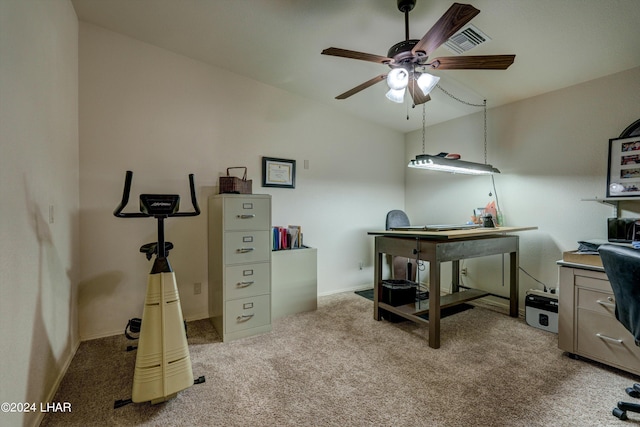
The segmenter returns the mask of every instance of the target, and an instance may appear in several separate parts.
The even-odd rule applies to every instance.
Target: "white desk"
[[[506,233],[537,229],[537,227],[501,227],[460,230],[436,231],[372,231],[367,234],[375,236],[374,301],[374,319],[381,320],[380,309],[386,310],[418,323],[427,324],[429,329],[429,347],[440,348],[440,320],[442,308],[456,305],[492,294],[483,291],[471,289],[459,292],[459,260],[490,255],[510,253],[510,316],[518,317],[518,297],[519,237]],[[429,262],[429,300],[418,306],[411,304],[395,307],[382,302],[382,266],[383,254],[418,259]],[[451,294],[436,298],[432,296],[440,296],[440,263],[452,261],[453,285]],[[429,321],[418,316],[429,312]]]

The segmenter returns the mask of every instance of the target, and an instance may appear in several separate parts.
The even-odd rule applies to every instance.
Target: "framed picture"
[[[624,138],[609,139],[609,158],[607,182],[607,197],[640,197],[640,136]]]
[[[626,128],[619,137],[620,138],[625,138],[637,136],[640,136],[640,119],[638,120],[637,120]]]
[[[296,164],[295,160],[280,159],[278,158],[262,157],[262,187],[269,187],[295,188],[295,174]]]

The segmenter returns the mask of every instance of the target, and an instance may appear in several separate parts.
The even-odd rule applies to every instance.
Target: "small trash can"
[[[417,283],[407,280],[388,279],[390,280],[382,280],[382,302],[395,307],[416,302],[416,295]],[[391,322],[399,322],[407,319],[382,309],[381,313],[384,318]]]

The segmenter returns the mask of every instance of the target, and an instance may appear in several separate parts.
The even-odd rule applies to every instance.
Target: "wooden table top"
[[[440,239],[444,240],[470,238],[477,236],[485,236],[496,235],[529,230],[536,230],[538,226],[504,226],[500,227],[486,228],[484,227],[468,229],[449,230],[437,231],[432,231],[420,229],[410,230],[391,230],[369,231],[368,234],[373,235],[393,237],[422,238],[427,239]]]

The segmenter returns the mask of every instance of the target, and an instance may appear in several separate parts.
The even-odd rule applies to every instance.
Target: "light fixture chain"
[[[484,163],[487,164],[487,103],[486,98],[483,102],[483,104],[474,104],[470,102],[462,100],[449,92],[437,83],[436,87],[438,88],[448,96],[453,99],[459,102],[469,106],[478,107],[483,107],[484,113]]]
[[[485,104],[474,104],[463,100],[457,97],[446,90],[441,86],[438,84],[435,86],[438,88],[447,95],[453,99],[461,103],[465,104],[469,106],[478,107],[484,107],[482,106],[487,104],[485,100]]]

